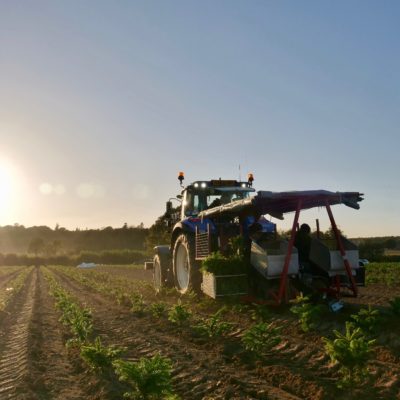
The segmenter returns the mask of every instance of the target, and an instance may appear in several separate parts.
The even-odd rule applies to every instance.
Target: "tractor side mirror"
[[[171,201],[167,201],[166,204],[166,216],[169,217],[171,216],[173,207]]]

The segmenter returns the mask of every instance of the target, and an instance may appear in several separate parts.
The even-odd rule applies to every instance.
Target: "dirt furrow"
[[[29,323],[31,319],[33,310],[33,301],[37,277],[33,270],[27,278],[25,286],[10,306],[7,314],[2,323],[3,328],[0,334],[0,398],[15,399],[22,399],[18,390],[19,385],[28,373],[28,351]]]
[[[29,338],[30,355],[29,360],[30,365],[29,372],[26,381],[26,389],[32,398],[43,399],[86,399],[91,398],[87,392],[87,381],[88,377],[84,376],[78,365],[74,365],[71,361],[64,343],[64,328],[58,320],[60,316],[56,311],[54,307],[54,300],[49,294],[47,285],[42,273],[38,268],[36,282],[36,290],[34,296],[34,308],[30,325]]]

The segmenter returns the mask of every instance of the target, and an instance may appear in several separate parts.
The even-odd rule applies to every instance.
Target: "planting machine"
[[[357,297],[357,286],[362,283],[363,277],[359,267],[357,247],[341,235],[336,225],[331,209],[331,205],[342,204],[359,210],[359,202],[363,200],[362,194],[355,192],[333,192],[321,190],[281,192],[257,191],[252,187],[253,175],[249,174],[248,181],[222,180],[196,181],[183,188],[184,174],[180,173],[178,178],[183,189],[181,194],[177,196],[182,205],[177,213],[172,206],[172,201],[168,201],[165,216],[171,229],[171,239],[169,244],[156,246],[153,262],[155,290],[165,287],[174,287],[182,293],[202,290],[213,297],[219,296],[215,286],[218,279],[245,279],[247,284],[245,289],[243,285],[229,294],[246,294],[271,298],[279,304],[288,299],[291,290],[308,290],[337,298],[345,290]],[[333,234],[330,240],[324,240],[319,235],[310,237],[309,251],[309,261],[305,263],[299,262],[300,250],[294,246],[299,224],[300,211],[315,207],[325,207],[329,217]],[[241,237],[247,268],[245,274],[225,273],[221,276],[200,272],[201,262],[216,251],[223,254],[228,251],[231,238]],[[294,213],[292,228],[288,239],[280,239],[276,229],[276,225],[263,216],[267,215],[282,220],[285,213]]]

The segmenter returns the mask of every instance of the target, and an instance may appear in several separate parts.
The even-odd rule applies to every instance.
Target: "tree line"
[[[16,224],[12,226],[0,227],[0,265],[22,265],[55,264],[72,265],[82,262],[92,262],[106,264],[129,264],[142,261],[148,257],[146,250],[146,239],[150,229],[144,228],[142,224],[137,227],[129,227],[126,223],[120,228],[105,227],[101,229],[69,230],[57,225],[54,229],[44,226],[26,227]]]
[[[25,227],[18,224],[0,227],[0,265],[16,265],[55,264],[72,265],[82,262],[92,262],[106,264],[129,264],[143,261],[152,257],[153,253],[153,247],[158,244],[169,244],[170,238],[170,228],[168,228],[168,220],[165,214],[158,218],[150,228],[146,228],[141,224],[135,227],[125,224],[119,228],[106,227],[99,229],[83,229],[68,230],[57,225],[54,229],[44,226]],[[400,261],[400,255],[386,255],[386,249],[400,250],[400,237],[384,237],[382,238],[365,238],[353,239],[359,247],[360,258],[366,258],[371,261]],[[322,232],[322,237],[326,238],[333,237],[331,229],[326,232]],[[173,211],[179,211],[178,207]]]
[[[134,227],[128,227],[127,224],[120,228],[105,227],[101,229],[70,230],[57,226],[53,229],[46,226],[41,226],[25,227],[22,225],[14,224],[16,225],[0,227],[0,253],[30,254],[39,255],[54,256],[64,254],[76,254],[82,251],[93,251],[95,252],[109,250],[145,250],[145,241],[148,233],[148,229],[142,226]]]

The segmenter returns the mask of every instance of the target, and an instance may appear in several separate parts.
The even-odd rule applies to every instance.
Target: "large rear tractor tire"
[[[159,254],[155,254],[153,261],[153,280],[154,288],[158,294],[163,288],[169,288],[173,287],[173,281],[171,278],[168,266],[167,264]]]
[[[192,290],[195,292],[199,293],[201,288],[202,275],[200,271],[200,262],[195,260],[195,243],[194,236],[190,234],[181,234],[175,242],[173,252],[173,271],[175,286],[180,293],[184,294]]]

